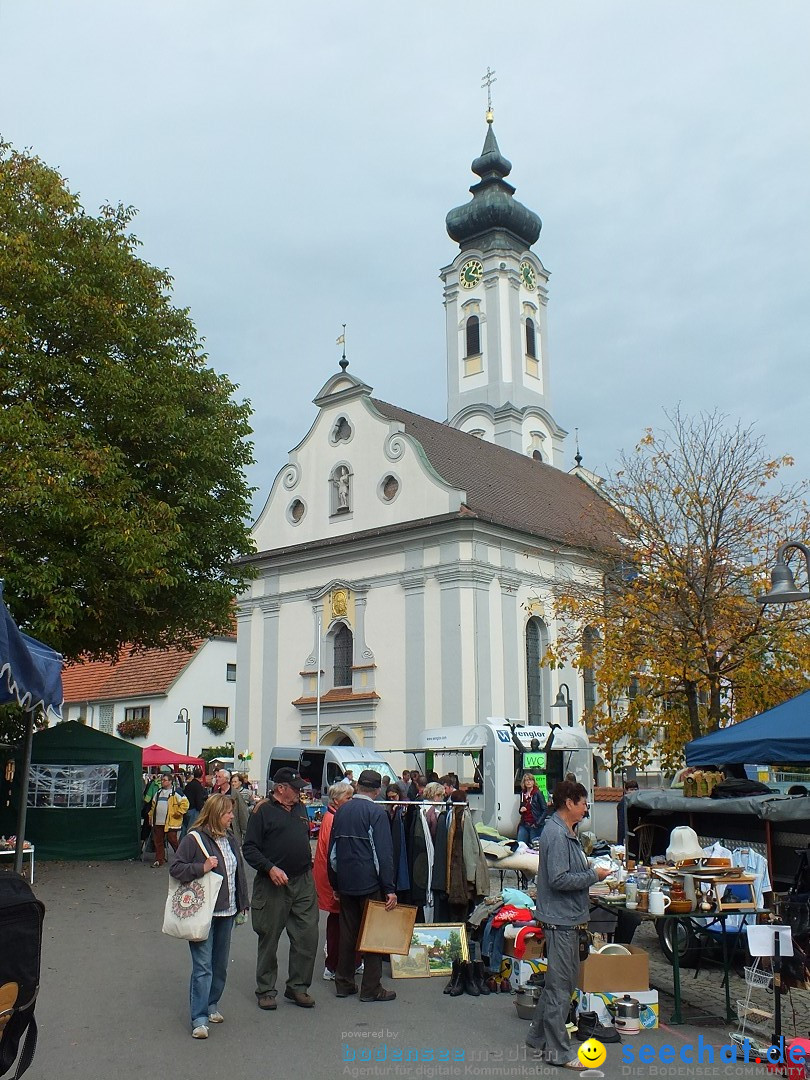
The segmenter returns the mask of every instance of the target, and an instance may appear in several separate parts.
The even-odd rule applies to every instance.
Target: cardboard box
[[[648,956],[645,950],[629,945],[624,947],[630,951],[630,955],[609,955],[592,952],[586,961],[580,965],[578,988],[585,992],[613,992],[649,991],[649,967]]]
[[[613,1022],[613,1017],[607,1007],[607,1003],[623,996],[621,992],[614,993],[604,992],[600,993],[577,991],[578,997],[578,1007],[580,1011],[591,1011],[596,1013],[601,1023],[606,1024]],[[630,996],[639,1001],[640,1009],[640,1022],[643,1030],[651,1030],[659,1027],[659,1004],[657,991],[653,990],[632,992]]]
[[[540,939],[532,937],[525,940],[525,951],[520,959],[529,960],[541,959],[544,955],[544,942]],[[504,945],[504,955],[516,958],[514,951],[515,941],[512,939],[506,939]]]
[[[545,960],[518,960],[512,957],[504,956],[501,963],[500,975],[508,979],[513,990],[525,989],[529,987],[531,976],[537,972],[545,972],[547,964]]]

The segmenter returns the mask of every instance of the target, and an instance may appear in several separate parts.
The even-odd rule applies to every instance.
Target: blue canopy
[[[695,740],[685,746],[687,765],[723,764],[727,763],[772,764],[782,762],[810,762],[810,689],[794,698],[753,717]]]
[[[28,712],[53,708],[59,714],[63,699],[62,678],[62,656],[51,648],[23,633],[18,629],[3,600],[3,584],[0,580],[0,704],[15,702]]]

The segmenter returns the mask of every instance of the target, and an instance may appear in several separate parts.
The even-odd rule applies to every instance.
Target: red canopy
[[[205,761],[201,758],[188,756],[165,748],[157,744],[153,744],[143,749],[143,764],[145,768],[163,765],[199,765],[205,773]]]

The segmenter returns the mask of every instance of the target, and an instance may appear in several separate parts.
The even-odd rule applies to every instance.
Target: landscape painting
[[[468,960],[469,954],[465,926],[461,924],[417,924],[414,928],[411,941],[412,946],[422,946],[426,948],[430,975],[451,975],[453,959]]]

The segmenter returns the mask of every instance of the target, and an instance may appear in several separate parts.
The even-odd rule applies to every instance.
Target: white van
[[[329,786],[344,778],[347,770],[351,770],[355,782],[364,769],[374,769],[383,776],[389,776],[392,782],[398,780],[398,775],[382,753],[370,749],[351,746],[301,744],[288,746],[276,746],[272,748],[267,773],[268,791],[272,784],[272,778],[279,768],[292,768],[311,784],[315,792],[325,795]]]
[[[425,729],[420,736],[421,747],[411,751],[424,758],[425,770],[433,769],[440,775],[455,771],[466,790],[474,821],[494,828],[503,835],[515,837],[519,821],[520,788],[523,772],[529,771],[533,773],[542,792],[547,795],[570,771],[586,789],[591,801],[593,793],[593,752],[584,728],[577,726],[552,728],[548,726],[526,727],[522,721],[513,721],[502,718],[487,718],[486,722],[476,725]],[[525,749],[520,751],[512,734]]]

